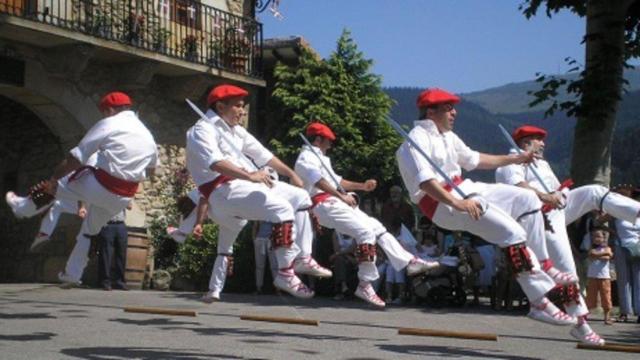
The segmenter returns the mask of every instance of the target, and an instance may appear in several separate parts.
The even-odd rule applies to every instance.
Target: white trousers
[[[558,209],[550,211],[547,215],[554,232],[546,231],[546,245],[550,258],[558,270],[577,275],[575,263],[566,227],[587,213],[593,210],[599,210],[602,203],[603,210],[615,217],[628,221],[634,222],[640,210],[640,203],[632,199],[613,192],[607,194],[608,189],[600,185],[587,185],[565,192],[567,205],[565,209]],[[580,316],[588,314],[588,310],[582,296],[580,296],[580,304],[568,306],[566,310],[569,315]]]
[[[296,215],[299,209],[305,209],[312,205],[307,191],[279,181],[274,182],[274,186],[270,188],[263,184],[236,179],[221,186],[212,192],[209,198],[209,217],[219,225],[217,257],[213,267],[209,285],[209,289],[215,292],[221,292],[224,286],[228,259],[225,255],[231,255],[233,251],[233,245],[238,235],[248,220],[265,221],[273,223],[281,223],[287,221],[293,221],[294,244],[289,248],[281,247],[274,250],[278,268],[287,268],[291,266],[294,259],[300,254],[300,249],[297,245],[300,225],[295,222],[304,218]],[[307,241],[311,241],[310,237]]]
[[[59,181],[56,197],[61,202],[76,203],[80,201],[84,202],[87,209],[87,214],[82,223],[81,228],[76,238],[76,243],[68,259],[65,269],[66,274],[76,281],[80,281],[83,271],[86,266],[91,242],[89,237],[99,233],[102,227],[115,215],[125,209],[131,200],[131,198],[117,195],[110,192],[97,182],[97,181],[91,172],[86,172],[72,182]]]
[[[545,239],[542,214],[538,210],[543,206],[533,191],[513,186],[501,184],[488,184],[476,182],[466,179],[459,187],[466,194],[478,194],[473,198],[480,202],[486,210],[483,216],[477,220],[472,219],[467,213],[460,212],[447,205],[439,203],[432,219],[435,224],[443,228],[454,231],[466,231],[478,236],[491,243],[503,248],[516,244],[525,243],[531,248],[533,244],[544,243]],[[516,278],[522,289],[529,299],[534,301],[539,299],[555,286],[554,280],[541,270],[535,251],[530,251],[533,267],[532,271],[519,273]],[[453,196],[461,198],[456,192],[452,191]]]
[[[313,211],[322,226],[333,229],[340,233],[348,235],[356,240],[356,244],[377,244],[382,248],[393,267],[397,270],[401,270],[407,266],[414,256],[403,248],[395,237],[386,231],[388,230],[376,219],[366,214],[358,208],[352,208],[342,201],[334,197],[331,197],[314,207]],[[358,278],[363,281],[373,281],[378,279],[379,275],[374,262],[359,262]]]
[[[187,217],[181,219],[178,227],[178,231],[186,235],[190,234],[192,233],[196,223],[197,217],[197,210],[195,209],[191,211]]]
[[[42,219],[39,233],[43,233],[48,235],[52,234],[62,213],[70,213],[74,214],[77,213],[77,203],[72,201],[55,199],[48,209],[37,209],[30,197],[19,197],[17,203],[15,210],[17,214],[22,217],[32,217],[46,210],[47,210],[47,214]]]
[[[39,232],[51,236],[55,229],[59,220],[61,214],[64,213],[77,214],[78,210],[77,202],[66,200],[62,200],[56,199],[53,204],[45,215],[42,219]]]

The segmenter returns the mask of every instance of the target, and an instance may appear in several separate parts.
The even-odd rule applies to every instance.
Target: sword
[[[328,167],[324,162],[320,156],[320,155],[315,152],[312,145],[306,137],[301,133],[299,133],[299,135],[310,149],[313,154],[317,157],[325,171],[327,172],[335,184],[338,191],[346,194],[346,191],[337,180],[333,175],[333,174]]]
[[[446,183],[460,195],[463,199],[467,199],[467,195],[453,182],[449,176],[445,173],[440,168],[419,146],[414,140],[409,137],[409,136],[400,125],[390,118],[386,118],[386,121],[419,153],[425,158],[432,167],[439,175],[445,179]]]
[[[520,154],[523,152],[515,142],[511,136],[501,124],[498,124],[499,127],[506,140],[508,141],[511,147],[512,147]],[[535,164],[528,164],[530,169],[545,191],[550,194],[553,191],[550,191],[546,184],[536,170]]]
[[[247,158],[245,154],[240,151],[231,140],[227,138],[226,134],[217,130],[216,126],[212,126],[215,130],[231,148],[239,158],[243,160],[248,163],[253,170],[254,171],[258,170],[257,166],[253,162]],[[208,120],[208,117],[193,103],[189,99],[185,99],[189,106],[204,120]],[[221,121],[228,128],[226,129],[230,129],[224,120]]]

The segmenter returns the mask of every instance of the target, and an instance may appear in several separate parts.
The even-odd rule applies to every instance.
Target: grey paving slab
[[[598,352],[576,349],[575,342],[568,334],[568,328],[545,325],[529,320],[520,313],[496,313],[486,308],[470,308],[437,310],[418,307],[391,307],[382,311],[373,309],[358,301],[334,301],[325,297],[305,301],[283,296],[224,294],[222,303],[205,304],[198,301],[200,293],[132,291],[125,292],[82,289],[63,290],[53,285],[33,284],[0,284],[0,359],[178,359],[182,360],[217,359],[502,359],[638,359],[640,355],[615,352]],[[417,327],[499,334],[497,342],[397,335],[398,327]],[[619,324],[605,327],[601,321],[593,321],[594,328],[609,340],[640,345],[640,326],[636,324]],[[292,317],[320,320],[320,327],[245,321],[238,317],[244,314]],[[123,312],[123,306],[142,306],[197,310],[198,317],[166,316]]]

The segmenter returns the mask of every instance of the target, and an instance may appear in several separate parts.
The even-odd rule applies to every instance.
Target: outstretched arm
[[[278,158],[275,155],[267,164],[277,171],[277,173],[281,175],[289,178],[291,185],[297,186],[302,188],[304,186],[301,178],[289,167],[285,164]]]
[[[377,181],[373,179],[369,179],[364,182],[357,182],[351,181],[344,179],[340,180],[340,185],[347,191],[362,191],[369,192],[374,190],[377,186]]]
[[[510,155],[495,155],[480,153],[480,158],[476,169],[495,169],[504,166],[514,164],[531,163],[534,159],[534,152],[522,152],[522,153]]]

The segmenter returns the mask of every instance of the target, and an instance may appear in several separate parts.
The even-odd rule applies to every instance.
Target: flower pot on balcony
[[[247,70],[247,66],[249,59],[249,55],[237,54],[229,54],[224,57],[224,67],[234,72],[245,73]]]

